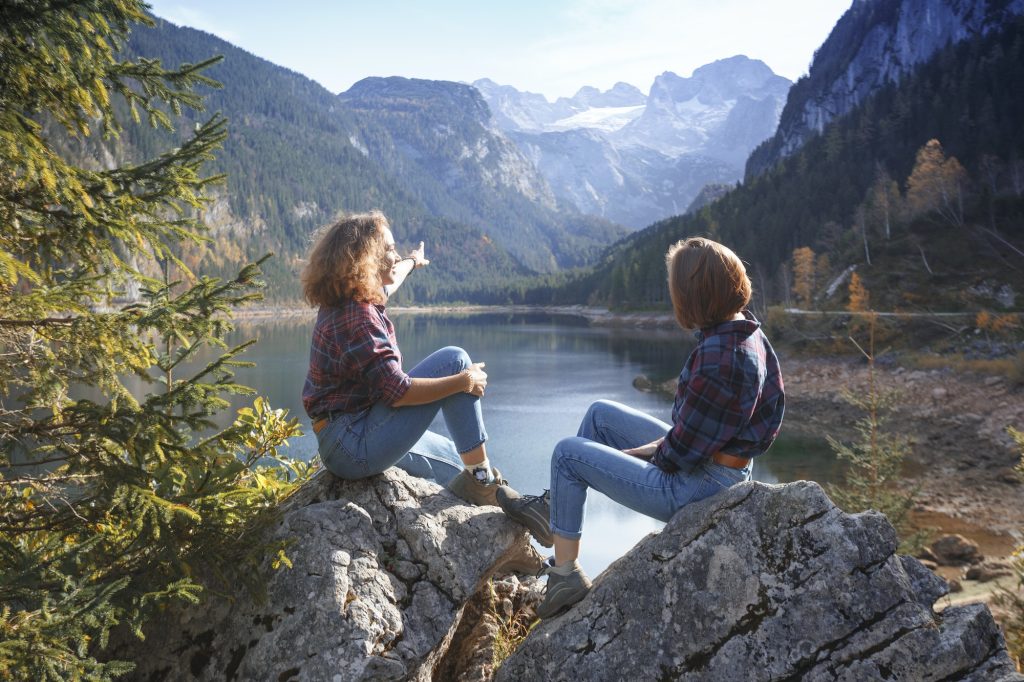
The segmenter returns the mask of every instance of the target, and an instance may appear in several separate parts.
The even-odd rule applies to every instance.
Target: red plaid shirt
[[[387,317],[384,306],[363,302],[350,301],[331,306],[321,306],[313,331],[308,372],[302,395],[304,408],[312,420],[334,413],[350,413],[363,411],[379,401],[391,405],[405,394],[411,384],[411,379],[402,369],[402,359],[392,323]]]
[[[778,435],[784,412],[784,386],[777,358],[758,321],[746,312],[747,319],[729,321],[697,333],[698,343],[680,375],[672,416],[673,426],[653,456],[652,463],[669,472],[692,468],[718,452],[749,458],[764,454]]]

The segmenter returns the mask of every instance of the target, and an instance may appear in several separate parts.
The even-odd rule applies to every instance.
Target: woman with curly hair
[[[423,243],[408,256],[400,258],[386,216],[376,212],[350,215],[325,228],[315,242],[302,275],[304,298],[319,309],[312,336],[309,370],[303,390],[303,405],[313,424],[322,461],[327,469],[343,479],[358,479],[377,474],[394,464],[415,475],[446,485],[457,495],[472,504],[494,504],[501,474],[489,464],[480,401],[488,384],[483,362],[474,363],[463,349],[451,346],[436,351],[405,373],[393,325],[384,310],[387,299],[413,270],[427,266]],[[426,430],[440,409],[453,439]]]

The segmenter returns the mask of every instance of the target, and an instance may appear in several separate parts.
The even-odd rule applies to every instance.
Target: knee
[[[582,422],[577,435],[594,438],[599,433],[601,429],[600,425],[604,422],[603,416],[612,410],[616,403],[613,401],[601,399],[596,401],[591,404]]]
[[[587,415],[592,418],[596,415],[607,411],[617,404],[613,401],[604,399],[600,399],[592,403],[589,408]]]
[[[552,458],[552,468],[559,468],[569,456],[578,443],[585,442],[585,439],[578,437],[567,437],[560,440],[556,445],[553,451]]]
[[[439,351],[443,356],[446,361],[457,367],[457,372],[468,368],[472,363],[471,359],[467,352],[460,347],[454,346],[448,346],[443,348]]]

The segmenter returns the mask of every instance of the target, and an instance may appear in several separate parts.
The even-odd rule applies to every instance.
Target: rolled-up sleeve
[[[352,363],[362,375],[371,389],[371,396],[374,402],[382,402],[390,406],[402,397],[411,386],[412,380],[402,369],[401,358],[390,338],[386,328],[375,324],[370,320],[366,320],[361,326],[360,343],[350,349]]]

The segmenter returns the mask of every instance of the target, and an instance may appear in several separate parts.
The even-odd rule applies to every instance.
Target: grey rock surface
[[[393,468],[378,476],[361,481],[343,481],[323,472],[291,498],[273,535],[294,541],[287,551],[294,567],[266,571],[270,576],[265,603],[256,603],[243,593],[174,613],[146,633],[145,655],[138,655],[134,679],[159,680],[428,680],[447,653],[467,602],[494,572],[516,564],[529,569],[540,562],[523,529],[507,520],[497,507],[470,507],[436,485]]]
[[[896,534],[886,519],[875,512],[849,515],[836,508],[816,483],[799,482],[777,486],[747,482],[680,511],[659,534],[649,536],[599,576],[590,594],[567,613],[539,625],[499,670],[497,680],[622,680],[626,679],[759,680],[1024,680],[1012,667],[1001,634],[985,605],[951,606],[938,615],[931,605],[946,592],[946,583],[909,557],[896,555]]]
[[[746,178],[754,177],[797,150],[812,136],[823,131],[827,124],[849,112],[866,98],[886,85],[897,82],[948,44],[997,30],[1024,11],[1024,0],[857,0],[843,16],[823,45],[816,51],[807,82],[801,80],[799,94],[789,97],[773,139],[752,155],[747,164]]]

